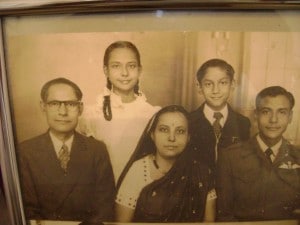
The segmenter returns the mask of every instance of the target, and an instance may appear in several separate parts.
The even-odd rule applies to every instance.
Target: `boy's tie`
[[[67,165],[70,159],[70,155],[67,145],[63,144],[63,145],[59,152],[58,157],[59,158],[62,169],[66,172],[67,168]]]
[[[216,137],[215,150],[215,161],[217,161],[218,155],[218,145],[221,134],[221,130],[222,128],[220,122],[221,118],[223,117],[222,113],[218,112],[214,112],[214,116],[212,116],[216,119],[213,123],[213,129]]]
[[[214,133],[215,133],[217,139],[219,139],[220,135],[221,135],[221,131],[222,127],[221,126],[220,121],[223,116],[222,113],[218,112],[214,112],[214,116],[212,116],[216,119],[213,124]]]

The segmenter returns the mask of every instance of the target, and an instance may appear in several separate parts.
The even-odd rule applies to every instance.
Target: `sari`
[[[207,196],[208,192],[214,188],[212,176],[211,172],[206,164],[198,156],[197,152],[188,144],[187,144],[186,148],[178,157],[176,161],[168,173],[161,178],[145,186],[140,193],[137,202],[133,219],[133,222],[199,222],[203,221]],[[117,183],[117,188],[119,189],[123,179],[134,162],[149,154],[154,154],[156,150],[155,146],[151,138],[151,131],[155,128],[155,124],[159,117],[164,112],[165,107],[153,116],[146,128],[135,151],[123,171]],[[176,106],[176,110],[183,113],[187,117],[186,111],[180,106]]]

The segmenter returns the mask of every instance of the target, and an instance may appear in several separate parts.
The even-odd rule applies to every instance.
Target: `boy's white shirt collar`
[[[69,152],[71,152],[72,143],[74,138],[74,135],[72,135],[69,139],[64,142],[63,142],[56,137],[55,136],[50,130],[49,135],[50,133],[50,137],[54,146],[55,151],[57,156],[58,156],[59,152],[63,145],[64,143],[68,148]]]
[[[271,156],[272,162],[278,153],[282,143],[282,139],[281,137],[280,141],[271,147],[267,146],[258,133],[256,136],[256,138],[260,147],[263,152],[264,152],[269,148],[271,148],[273,152],[274,155],[271,155]]]
[[[212,116],[214,116],[214,112],[218,112],[222,113],[223,117],[220,119],[220,123],[223,128],[224,126],[224,125],[227,119],[228,115],[228,105],[226,104],[223,108],[223,109],[219,111],[216,111],[212,110],[205,102],[203,111],[204,115],[211,124],[213,124],[216,119]]]

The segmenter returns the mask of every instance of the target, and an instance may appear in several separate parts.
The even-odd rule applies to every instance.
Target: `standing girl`
[[[139,89],[139,79],[141,75],[142,69],[140,54],[135,45],[127,41],[118,41],[111,44],[105,51],[103,62],[103,68],[107,81],[106,87],[103,93],[97,99],[95,105],[89,107],[85,112],[80,123],[79,128],[81,132],[88,136],[92,136],[100,140],[104,141],[107,146],[110,156],[116,181],[135,148],[140,137],[148,121],[159,108],[151,105],[147,102],[145,97]]]

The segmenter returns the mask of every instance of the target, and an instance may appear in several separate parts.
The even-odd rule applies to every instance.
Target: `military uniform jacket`
[[[199,156],[203,161],[208,163],[209,167],[213,169],[215,168],[215,152],[216,138],[212,126],[205,116],[203,111],[204,107],[203,103],[199,108],[190,114],[191,138],[191,144],[194,149],[199,152]],[[220,139],[218,143],[218,149],[221,149],[227,147],[232,144],[242,141],[248,140],[250,136],[250,120],[246,117],[232,110],[232,109],[228,104],[228,116],[222,129],[222,133]]]
[[[98,141],[92,138],[88,138],[80,134],[75,133],[70,156],[70,160],[68,163],[67,173],[65,174],[56,155],[49,133],[47,133],[24,142],[19,145],[19,167],[21,182],[21,186],[26,216],[29,219],[67,220],[82,221],[106,221],[112,219],[113,208],[115,193],[114,179],[110,160],[104,143]]]
[[[284,140],[272,164],[267,159],[264,153],[260,148],[255,136],[247,142],[234,145],[223,151],[220,155],[217,168],[217,221],[231,221],[236,220],[240,221],[293,219],[297,216],[292,212],[300,206],[300,150],[296,148]]]

